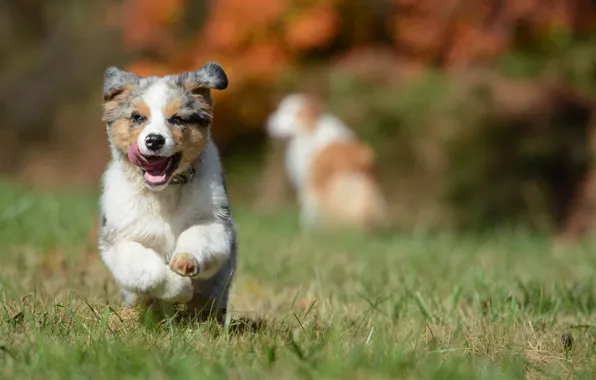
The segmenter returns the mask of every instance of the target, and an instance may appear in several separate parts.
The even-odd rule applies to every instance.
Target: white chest
[[[117,238],[127,241],[134,241],[154,250],[167,258],[174,250],[177,238],[183,229],[184,220],[184,216],[176,210],[172,213],[164,213],[160,212],[161,207],[146,199],[127,199],[123,197],[119,202],[112,203],[108,203],[108,207],[104,207],[104,214],[108,222],[117,232]]]
[[[116,239],[123,241],[134,241],[154,250],[168,260],[175,248],[178,238],[182,232],[205,217],[210,207],[210,198],[198,193],[191,187],[166,193],[153,194],[149,193],[140,194],[123,186],[116,185],[106,188],[102,197],[102,211],[111,229],[115,231]]]
[[[288,177],[295,189],[299,189],[305,184],[314,149],[312,142],[308,139],[296,138],[291,140],[287,148],[285,165]]]

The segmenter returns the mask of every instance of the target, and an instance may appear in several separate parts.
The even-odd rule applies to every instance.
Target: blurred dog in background
[[[389,223],[386,201],[374,172],[374,155],[370,147],[360,141],[354,133],[337,117],[325,111],[322,105],[314,96],[298,93],[286,96],[270,116],[267,123],[267,131],[270,138],[288,141],[285,156],[285,170],[291,184],[297,193],[301,216],[301,225],[306,228],[318,227],[331,228],[355,228],[367,231],[385,228]]]

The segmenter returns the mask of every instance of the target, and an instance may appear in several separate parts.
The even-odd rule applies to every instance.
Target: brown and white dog
[[[290,181],[297,193],[301,211],[301,222],[304,227],[322,226],[329,228],[355,228],[363,230],[374,230],[388,227],[388,219],[386,202],[374,173],[374,156],[372,150],[358,139],[355,135],[343,122],[333,115],[324,112],[319,102],[309,95],[303,94],[291,94],[283,99],[276,110],[271,114],[267,123],[267,130],[270,138],[289,140],[286,152],[285,163],[286,172]]]
[[[142,77],[111,67],[106,72],[104,82],[104,106],[103,119],[106,124],[112,157],[103,177],[99,247],[103,260],[121,289],[124,303],[128,305],[165,303],[185,303],[193,311],[207,313],[220,317],[225,313],[229,288],[236,262],[236,231],[229,207],[226,188],[217,149],[211,138],[209,129],[213,116],[213,106],[210,89],[224,90],[228,84],[226,74],[218,64],[209,63],[197,71],[161,77]]]

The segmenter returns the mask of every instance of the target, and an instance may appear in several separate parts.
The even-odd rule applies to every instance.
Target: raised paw
[[[193,277],[198,274],[200,269],[198,260],[192,255],[188,253],[176,253],[172,258],[169,265],[172,271],[182,276],[187,277]]]

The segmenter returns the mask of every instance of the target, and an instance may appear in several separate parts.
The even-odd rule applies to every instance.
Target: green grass
[[[355,234],[345,236],[298,233],[295,212],[264,216],[233,207],[239,230],[240,260],[232,297],[232,319],[224,326],[205,324],[147,323],[119,306],[118,292],[87,235],[96,215],[96,194],[44,194],[0,182],[0,378],[15,379],[127,379],[134,378],[333,379],[466,379],[591,378],[596,368],[596,327],[593,323],[596,309],[595,263],[594,247],[587,243],[572,247],[553,246],[546,238],[513,231],[480,236],[401,234],[371,238]],[[573,345],[565,351],[560,338],[568,330],[574,338]]]

